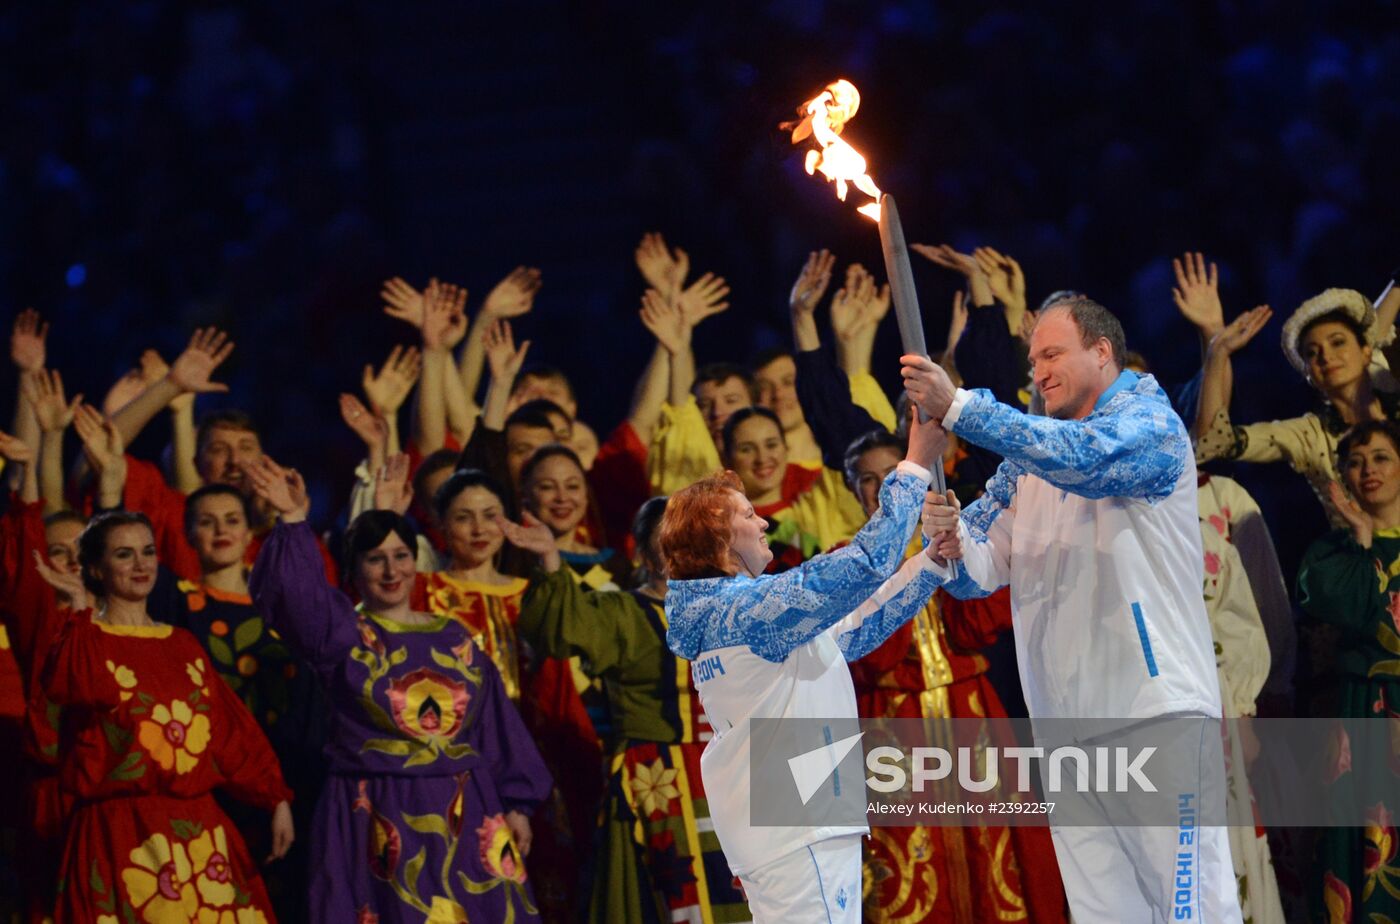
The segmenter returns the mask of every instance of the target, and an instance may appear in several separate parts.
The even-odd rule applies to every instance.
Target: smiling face
[[[189,539],[199,558],[202,571],[208,573],[242,562],[253,536],[244,511],[244,505],[239,499],[226,494],[210,494],[199,499]]]
[[[747,385],[739,376],[732,376],[720,382],[710,381],[697,384],[694,390],[698,407],[705,421],[710,434],[716,445],[720,445],[724,424],[733,412],[742,408],[752,406],[752,401]]]
[[[770,419],[758,413],[737,424],[733,431],[728,465],[742,478],[746,494],[762,500],[780,489],[787,466],[787,449],[780,428]]]
[[[571,534],[583,519],[587,508],[587,492],[584,472],[570,459],[561,455],[555,455],[544,459],[535,465],[522,489],[525,507],[548,526],[556,537]]]
[[[759,575],[773,558],[766,535],[767,522],[757,515],[751,502],[742,494],[736,491],[730,491],[734,506],[734,512],[731,525],[730,558],[738,573],[753,577]]]
[[[141,524],[123,524],[110,529],[106,536],[106,545],[101,560],[91,568],[92,575],[103,585],[103,597],[132,602],[144,601],[152,591],[158,568],[158,560],[153,534],[149,528]]]
[[[258,434],[250,430],[219,426],[213,426],[204,438],[196,457],[196,466],[201,477],[206,484],[213,483],[227,484],[247,493],[243,469],[243,465],[259,462],[263,456]]]
[[[503,544],[504,536],[499,523],[504,514],[503,505],[493,492],[481,486],[470,486],[461,491],[448,505],[442,525],[449,551],[455,568],[474,568],[492,560]]]
[[[1352,446],[1347,456],[1342,462],[1342,473],[1349,491],[1363,509],[1374,516],[1392,505],[1400,494],[1400,452],[1385,435],[1375,432],[1365,444]]]
[[[415,552],[408,547],[397,533],[390,532],[378,546],[360,555],[357,559],[354,576],[356,588],[366,606],[373,611],[390,610],[407,602],[413,588],[416,571]]]
[[[1043,399],[1047,416],[1059,419],[1080,419],[1092,412],[1095,402],[1116,375],[1110,347],[1107,340],[1102,338],[1089,347],[1084,346],[1079,328],[1068,310],[1052,308],[1044,313],[1037,323],[1032,334],[1029,355],[1033,371],[1033,380]]]
[[[790,431],[802,425],[805,421],[795,388],[796,370],[794,359],[787,356],[779,356],[755,372],[754,379],[758,394],[758,404],[771,410],[779,417],[784,431]]]
[[[1309,326],[1300,339],[1299,350],[1305,362],[1310,382],[1324,393],[1353,385],[1365,375],[1371,360],[1372,348],[1359,342],[1354,331],[1344,323],[1335,321],[1323,321]]]

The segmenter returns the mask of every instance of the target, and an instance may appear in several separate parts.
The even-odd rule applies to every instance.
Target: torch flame
[[[852,185],[875,200],[858,208],[859,212],[876,221],[880,218],[879,200],[881,192],[866,171],[866,160],[854,147],[839,137],[846,123],[858,112],[860,101],[859,91],[846,79],[838,79],[829,85],[816,97],[802,105],[798,111],[804,117],[792,127],[792,142],[797,145],[811,135],[820,147],[808,151],[805,162],[806,171],[810,176],[819,170],[828,180],[835,182],[837,195],[843,201],[847,199],[848,186]]]

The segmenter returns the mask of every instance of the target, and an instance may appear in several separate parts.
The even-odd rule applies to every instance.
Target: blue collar
[[[1095,403],[1092,412],[1098,412],[1117,394],[1122,390],[1131,388],[1139,381],[1139,376],[1130,370],[1124,369],[1111,385],[1101,394]]]

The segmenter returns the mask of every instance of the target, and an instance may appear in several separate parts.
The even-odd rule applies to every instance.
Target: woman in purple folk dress
[[[267,621],[317,674],[331,704],[332,726],[326,751],[329,776],[311,831],[311,854],[318,857],[309,885],[310,915],[315,921],[368,922],[538,921],[538,914],[524,865],[530,838],[528,816],[551,789],[551,779],[490,659],[476,649],[465,627],[453,620],[413,611],[408,601],[414,583],[416,536],[407,521],[394,511],[370,510],[357,517],[346,537],[346,568],[363,603],[357,606],[326,582],[314,534],[305,521],[310,505],[300,476],[265,459],[247,470],[255,491],[278,511],[281,521],[264,543],[252,573],[250,592]]]

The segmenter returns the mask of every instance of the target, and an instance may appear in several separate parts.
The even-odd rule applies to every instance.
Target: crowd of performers
[[[200,329],[169,363],[148,350],[97,407],[69,397],[45,350],[64,333],[28,309],[15,318],[9,345],[21,393],[12,427],[0,436],[7,496],[0,524],[0,717],[9,755],[0,788],[4,886],[17,918],[35,921],[750,921],[743,885],[717,839],[700,758],[715,734],[688,662],[668,643],[667,570],[685,541],[660,549],[668,496],[731,469],[777,574],[848,543],[878,511],[911,444],[908,404],[893,404],[870,373],[876,332],[890,306],[888,290],[858,263],[846,267],[817,323],[838,266],[829,252],[812,253],[791,291],[792,349],[697,366],[691,332],[728,303],[724,279],[691,273],[687,255],[650,233],[634,255],[646,284],[639,319],[656,340],[625,419],[608,432],[589,428],[566,370],[527,366],[510,324],[532,310],[541,274],[525,267],[510,273],[468,317],[465,291],[449,283],[384,283],[385,310],[414,331],[338,410],[363,445],[343,534],[313,532],[307,488],[289,458],[274,462],[278,434],[233,409],[195,414],[235,346],[222,331]],[[1200,470],[1201,587],[1226,717],[1232,798],[1250,799],[1246,770],[1260,750],[1249,722],[1263,700],[1288,704],[1275,714],[1400,717],[1400,392],[1386,360],[1400,298],[1393,287],[1375,304],[1354,289],[1330,289],[1299,306],[1283,327],[1284,356],[1318,393],[1317,408],[1290,420],[1241,424],[1230,419],[1231,360],[1270,320],[1267,306],[1225,320],[1214,265],[1193,253],[1176,260],[1175,304],[1201,333],[1202,374],[1169,392],[1202,465],[1216,459],[1287,463],[1308,479],[1336,529],[1312,545],[1296,578],[1283,574],[1258,507],[1238,482]],[[1067,921],[1066,896],[1048,829],[972,823],[959,827],[880,827],[864,840],[859,900],[866,921]],[[988,652],[1013,623],[1008,590],[965,601],[928,588],[912,613],[843,644],[862,717],[1005,717]],[[1266,830],[1229,829],[1229,846],[1245,921],[1282,922],[1286,907],[1325,922],[1400,920],[1395,807],[1378,803],[1366,829],[1330,829],[1275,866]],[[939,362],[954,381],[1003,405],[1036,413],[1040,403],[1027,351],[1037,320],[1017,261],[998,252],[915,245],[920,255],[966,278]],[[980,497],[1000,458],[947,433],[943,475],[963,504]],[[133,458],[124,449],[165,412],[171,449],[161,461]],[[917,555],[917,529],[906,519],[888,542]],[[1154,389],[1141,354],[1127,362]]]

